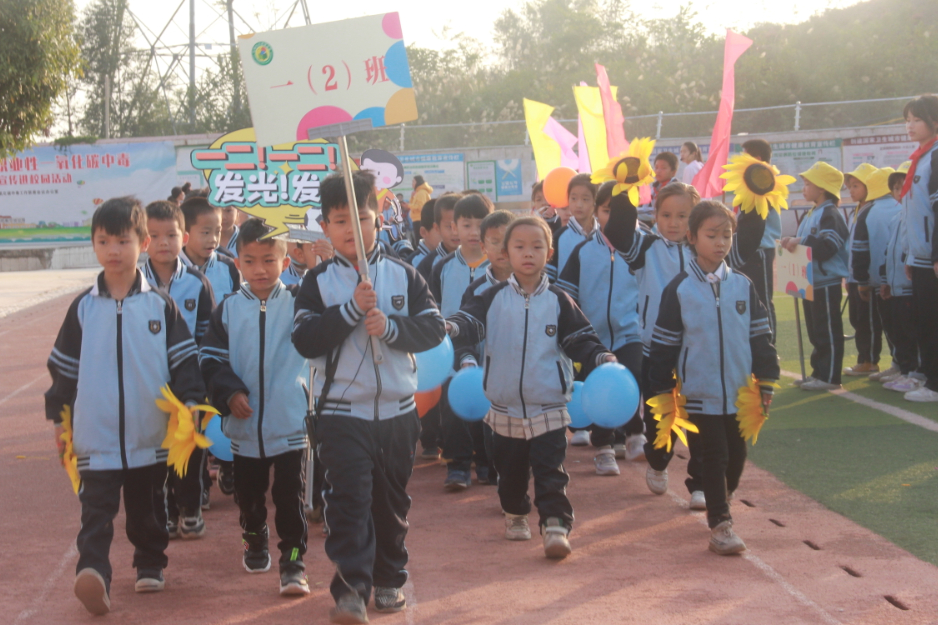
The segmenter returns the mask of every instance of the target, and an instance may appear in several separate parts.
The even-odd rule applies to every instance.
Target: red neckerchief
[[[933,137],[933,139],[918,148],[910,157],[911,163],[904,182],[900,195],[900,199],[905,197],[906,194],[910,191],[913,181],[918,161],[925,154],[929,152],[936,142],[937,137]]]

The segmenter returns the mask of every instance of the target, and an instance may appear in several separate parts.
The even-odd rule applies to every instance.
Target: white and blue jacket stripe
[[[908,239],[909,253],[906,264],[915,267],[931,269],[938,260],[938,247],[934,244],[938,231],[938,220],[935,215],[938,210],[938,142],[919,159],[909,192],[902,198],[903,210]]]
[[[206,277],[199,271],[193,267],[185,265],[182,261],[176,258],[176,269],[172,276],[168,285],[162,284],[150,260],[143,266],[144,276],[152,286],[165,290],[173,299],[189,330],[198,345],[208,328],[212,312],[215,306],[212,288]]]
[[[418,272],[424,279],[429,284],[432,277],[433,269],[439,262],[449,254],[442,242],[432,251],[431,251],[418,263],[414,265]]]
[[[613,352],[626,344],[641,342],[638,307],[639,297],[639,287],[635,276],[623,257],[610,246],[602,233],[597,228],[587,239],[574,248],[556,284],[570,294],[586,315],[603,344]]]
[[[609,351],[603,346],[586,317],[567,293],[549,282],[545,274],[533,293],[526,294],[513,275],[508,280],[491,287],[467,301],[458,313],[448,319],[454,328],[451,333],[460,363],[471,357],[478,362],[477,346],[484,341],[485,349],[483,388],[495,411],[513,418],[531,418],[547,412],[564,409],[571,396],[574,377],[573,361],[583,363],[586,373],[602,363]]]
[[[427,246],[425,240],[421,240],[417,245],[416,250],[405,259],[412,266],[416,268],[420,263],[431,251]]]
[[[469,266],[464,257],[460,246],[455,252],[447,255],[434,266],[429,286],[431,292],[439,307],[444,318],[455,314],[459,309],[466,290],[476,278],[477,274],[483,273],[489,264],[488,259],[484,260],[475,268]]]
[[[718,271],[708,276],[694,260],[664,290],[651,346],[649,376],[653,394],[669,393],[675,386],[674,373],[680,378],[687,411],[694,414],[723,415],[735,413],[738,389],[747,385],[752,373],[761,381],[777,380],[780,372],[767,313],[750,280],[723,263]]]
[[[296,287],[286,287],[279,281],[265,300],[259,299],[245,282],[239,290],[220,302],[213,314],[209,330],[202,342],[199,361],[212,404],[224,415],[230,414],[229,401],[238,391],[246,393],[252,413],[249,419],[224,418],[223,431],[231,440],[231,451],[237,455],[254,458],[274,457],[291,450],[305,448],[308,443],[304,420],[307,408],[306,396],[302,384],[308,373],[306,360],[298,353],[291,341]]]
[[[858,214],[853,235],[850,259],[852,276],[859,285],[877,287],[881,285],[880,268],[885,260],[886,247],[889,237],[889,225],[893,218],[901,212],[901,206],[891,195],[887,194],[870,202],[868,206]]]
[[[905,214],[901,211],[890,220],[884,261],[880,267],[881,283],[889,285],[892,296],[912,296],[912,283],[905,273],[905,268],[908,258],[908,238],[906,233]]]
[[[214,251],[205,263],[201,267],[190,261],[184,248],[179,258],[187,265],[195,268],[202,272],[211,284],[215,301],[220,302],[230,293],[237,291],[240,287],[241,281],[241,276],[239,271],[231,258]]]
[[[575,247],[589,236],[575,218],[571,217],[565,226],[554,233],[553,244],[554,253],[547,263],[546,273],[551,283],[555,282],[564,269],[570,255]],[[596,231],[599,227],[596,217],[592,217],[592,227],[591,232]]]
[[[227,243],[222,246],[225,252],[233,258],[238,258],[237,246],[237,242],[240,232],[239,226],[235,225],[232,235],[229,239]]]
[[[849,234],[846,222],[834,202],[827,200],[809,210],[799,224],[797,236],[801,239],[801,244],[812,248],[813,287],[817,289],[840,284],[842,280],[848,277],[848,251],[845,244]]]
[[[291,259],[290,265],[281,273],[280,279],[283,284],[287,286],[297,285],[301,283],[304,276],[307,270],[304,266]]]
[[[370,340],[362,321],[365,315],[352,296],[361,279],[354,265],[340,254],[310,270],[304,279],[295,302],[292,340],[300,354],[310,359],[316,369],[315,394],[319,398],[322,418],[337,416],[371,420],[387,420],[410,412],[416,409],[414,397],[417,383],[416,361],[411,354],[428,350],[440,344],[445,336],[445,324],[425,282],[413,267],[398,259],[386,257],[377,245],[368,255],[369,275],[378,299],[377,307],[387,316],[386,329],[379,338],[383,344],[384,361],[380,366],[373,363]],[[328,397],[322,397],[322,390],[329,370],[335,371]]]
[[[66,405],[72,407],[73,442],[79,470],[120,470],[165,463],[169,451],[160,447],[167,432],[168,415],[156,406],[155,400],[162,398],[161,387],[167,384],[179,400],[190,405],[204,402],[205,392],[197,361],[197,346],[175,304],[167,293],[151,287],[139,269],[134,284],[123,300],[114,300],[108,292],[102,271],[93,287],[82,292],[69,307],[48,361],[53,386],[45,394],[46,417],[56,423],[61,423],[60,413]]]

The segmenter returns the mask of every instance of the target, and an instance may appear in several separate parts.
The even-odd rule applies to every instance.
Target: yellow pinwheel
[[[652,409],[654,419],[658,421],[657,432],[653,448],[659,449],[664,448],[670,454],[672,447],[671,431],[675,433],[680,440],[686,445],[688,444],[684,429],[695,433],[699,433],[698,427],[688,420],[688,414],[685,408],[686,398],[681,393],[681,380],[675,376],[677,382],[672,392],[661,394],[646,401]]]
[[[744,440],[752,439],[752,445],[756,444],[761,427],[769,417],[762,400],[761,386],[781,387],[776,382],[760,381],[751,375],[747,385],[739,389],[736,403],[737,409],[737,420],[739,424],[740,433]]]
[[[794,177],[787,175],[780,175],[779,170],[773,165],[765,163],[748,154],[744,153],[732,157],[729,163],[723,166],[726,171],[720,177],[727,181],[724,191],[735,193],[733,207],[740,206],[744,213],[755,209],[763,219],[767,217],[770,205],[778,211],[788,208],[788,186],[796,181]]]
[[[656,141],[649,138],[640,138],[632,141],[629,145],[629,149],[610,161],[605,167],[592,173],[591,180],[594,184],[599,184],[609,181],[617,181],[612,193],[615,196],[627,191],[631,203],[637,207],[639,203],[639,187],[653,182],[655,178],[654,171],[650,161],[650,157]]]
[[[165,399],[155,399],[157,407],[169,414],[169,421],[166,436],[161,446],[165,449],[169,449],[167,464],[173,467],[179,477],[185,477],[187,470],[188,460],[196,447],[204,449],[212,445],[212,441],[203,434],[208,423],[214,416],[221,413],[210,405],[197,405],[190,408],[173,395],[167,384],[160,389]],[[191,411],[202,411],[210,416],[202,419],[200,431],[196,431],[195,422]]]
[[[65,444],[65,449],[62,458],[63,465],[70,479],[75,494],[78,494],[81,482],[80,475],[77,468],[77,456],[74,451],[73,446],[73,435],[71,406],[64,404],[63,409],[60,413],[62,420],[61,424],[64,431],[59,437]]]

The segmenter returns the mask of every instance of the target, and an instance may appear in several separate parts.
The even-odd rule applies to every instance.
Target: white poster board
[[[888,167],[896,168],[909,158],[912,153],[918,148],[918,144],[909,140],[906,134],[869,137],[860,137],[843,140],[843,163],[845,172],[853,171],[858,166],[863,163],[871,163],[879,168]]]
[[[468,188],[479,191],[493,202],[497,200],[496,185],[496,170],[495,161],[476,161],[467,163],[467,172]]]

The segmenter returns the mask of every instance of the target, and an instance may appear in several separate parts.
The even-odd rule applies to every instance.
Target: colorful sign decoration
[[[399,16],[395,12],[384,14],[242,36],[239,47],[258,145],[265,146],[308,139],[316,127],[368,119],[373,128],[417,120],[417,106]]]
[[[798,245],[794,252],[788,252],[776,240],[775,279],[775,288],[777,292],[792,296],[796,298],[813,301],[813,278],[812,247]]]

